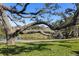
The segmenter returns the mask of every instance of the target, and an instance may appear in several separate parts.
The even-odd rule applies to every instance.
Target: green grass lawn
[[[72,41],[66,41],[52,42],[43,42],[29,43],[16,43],[16,46],[7,46],[4,44],[0,44],[0,55],[13,56],[13,55],[16,56],[78,56],[79,54],[79,40],[74,40]]]

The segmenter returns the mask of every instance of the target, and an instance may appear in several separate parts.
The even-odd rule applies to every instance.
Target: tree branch
[[[30,13],[24,12],[26,8],[27,5],[29,5],[29,3],[27,4],[25,4],[22,10],[18,12],[19,11],[10,7],[5,6],[1,4],[0,3],[0,7],[1,7],[5,10],[10,11],[8,12],[14,13],[18,15],[19,14],[29,14],[36,15],[42,11],[40,10],[35,13],[29,12]]]
[[[25,11],[27,6],[31,3],[27,3],[23,6],[22,10],[21,10],[17,13],[21,13]]]
[[[20,34],[29,34],[36,33],[40,33],[44,35],[48,36],[55,33],[53,32],[55,31],[51,31],[39,30],[27,30],[25,31],[24,31]],[[47,35],[47,33],[48,33],[48,34]]]

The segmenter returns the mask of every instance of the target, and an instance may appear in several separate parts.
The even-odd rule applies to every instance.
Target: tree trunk
[[[74,28],[74,37],[78,37],[78,29],[75,25]]]
[[[11,25],[9,21],[9,19],[6,14],[5,10],[1,9],[1,15],[4,28],[4,29],[6,36],[6,41],[7,45],[15,45],[15,38],[16,40],[15,36],[11,35],[13,32],[12,26]]]
[[[11,38],[7,39],[6,43],[8,44],[6,45],[15,45],[16,41],[15,43],[16,38],[14,37],[9,37]]]

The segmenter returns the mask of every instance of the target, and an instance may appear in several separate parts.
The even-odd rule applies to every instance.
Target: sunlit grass
[[[39,33],[35,33],[33,34],[26,34],[20,35],[20,37],[26,40],[37,40],[40,39],[38,40],[43,39],[48,39],[48,36],[43,35]]]
[[[4,44],[0,44],[0,55],[10,55],[8,56],[12,55],[16,56],[14,55],[19,56],[75,56],[79,55],[79,40],[72,40],[74,41],[70,40],[72,41],[62,41],[54,42],[56,41],[52,42],[42,42],[28,43],[18,43],[14,46],[7,46]]]

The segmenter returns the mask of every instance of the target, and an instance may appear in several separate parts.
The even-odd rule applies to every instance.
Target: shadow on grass
[[[14,55],[19,54],[23,52],[27,53],[27,55],[29,51],[30,52],[34,50],[39,50],[37,51],[46,50],[50,50],[51,52],[51,49],[44,47],[43,46],[49,45],[47,44],[32,44],[30,43],[28,44],[29,46],[28,48],[27,45],[21,46],[9,46],[2,48],[0,48],[0,54],[2,54],[6,56]],[[31,44],[33,46],[30,46]]]
[[[77,54],[75,55],[78,56],[79,56],[79,51],[72,51]]]
[[[59,44],[59,46],[70,48],[71,48],[71,45],[65,45]]]
[[[59,43],[78,43],[79,41],[75,41],[74,40],[70,41],[59,41]]]
[[[71,43],[68,41],[59,41],[59,43]]]

